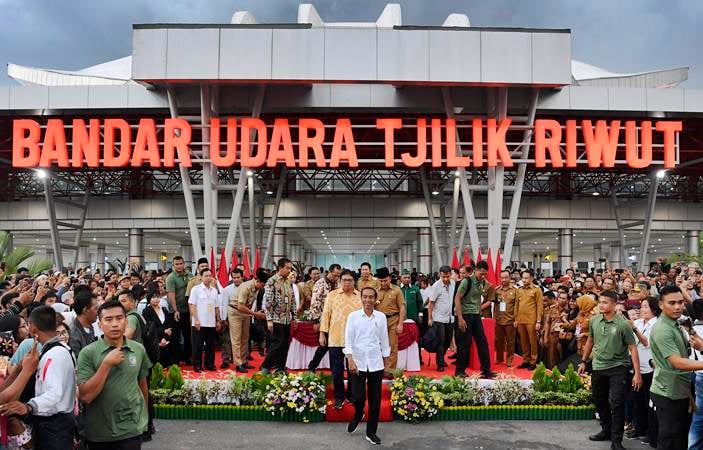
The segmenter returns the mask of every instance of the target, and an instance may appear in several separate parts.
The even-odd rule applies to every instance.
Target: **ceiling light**
[[[437,191],[432,191],[432,195],[437,196],[435,195],[439,195],[439,192]]]
[[[579,244],[583,244],[582,240],[581,242],[580,240]]]
[[[119,245],[119,241],[118,242],[117,240],[116,245]]]
[[[455,172],[455,176],[458,177],[460,176],[460,171],[458,170]]]
[[[607,239],[604,237],[603,236],[602,241],[605,241]]]
[[[48,175],[48,172],[42,169],[38,169],[37,168],[36,173],[37,178],[41,179],[45,179]]]
[[[325,236],[322,237],[324,238],[322,239],[327,240],[327,237]]]
[[[549,250],[550,248],[551,247],[547,246],[546,249]]]
[[[537,242],[535,240],[534,245],[537,245]]]
[[[267,190],[266,193],[268,195],[273,195],[273,191],[269,190]]]
[[[323,230],[319,231],[322,233],[320,234],[324,234],[324,231]]]
[[[153,250],[153,247],[149,247],[149,250]]]
[[[37,238],[35,238],[35,241],[37,242],[40,240]]]
[[[93,237],[93,241],[96,241],[96,237]]]
[[[254,174],[254,172],[250,170],[247,172],[247,176],[252,177]]]
[[[592,195],[595,196],[599,196],[599,193],[597,192],[593,192]]]
[[[666,170],[661,169],[657,171],[656,176],[656,177],[660,179],[664,178],[666,174]]]
[[[660,242],[661,242],[661,238],[656,239]]]
[[[127,233],[126,232],[124,236],[127,237],[130,235]]]
[[[189,234],[189,231],[187,230],[186,229],[185,234]]]

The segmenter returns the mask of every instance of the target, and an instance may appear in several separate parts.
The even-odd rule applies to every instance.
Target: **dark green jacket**
[[[405,286],[399,287],[403,293],[406,304],[406,318],[409,319],[416,320],[419,314],[423,309],[423,301],[421,293],[419,288],[413,284],[409,286]]]

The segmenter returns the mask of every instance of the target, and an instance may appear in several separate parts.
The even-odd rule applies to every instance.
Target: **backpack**
[[[37,368],[22,392],[20,396],[20,400],[24,403],[28,402],[30,400],[36,396],[35,389],[36,384],[36,380],[39,368]],[[57,340],[46,345],[42,347],[39,357],[39,362],[43,358],[46,353],[53,348],[58,346],[62,347],[68,351],[71,356],[72,361],[75,367],[76,360],[71,349],[62,344],[62,342]]]
[[[454,300],[460,286],[463,281],[463,280],[455,284],[455,289],[451,304],[452,304],[452,315],[456,315],[456,313],[454,309],[455,308],[455,304]],[[467,289],[462,298],[462,302],[470,292],[472,288],[472,279],[470,275],[467,279],[468,281],[468,285]]]
[[[420,346],[430,353],[436,353],[440,345],[441,345],[438,334],[438,329],[437,325],[432,327],[428,327],[426,332],[422,338],[421,338]]]
[[[151,362],[154,363],[159,360],[160,352],[158,330],[155,322],[147,322],[142,315],[135,311],[130,311],[126,316],[133,315],[137,317],[141,333],[142,343]]]

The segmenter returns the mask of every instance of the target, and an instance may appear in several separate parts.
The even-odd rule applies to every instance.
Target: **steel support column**
[[[192,242],[186,241],[181,242],[181,255],[184,260],[185,266],[192,269],[193,265],[193,251]]]
[[[647,255],[649,244],[653,214],[656,202],[656,197],[659,183],[659,179],[656,174],[656,170],[650,173],[650,188],[646,212],[643,225],[643,235],[640,247],[638,266],[640,271],[644,271],[647,269],[648,261]]]
[[[266,241],[266,248],[264,253],[263,262],[268,263],[269,257],[272,253],[271,248],[276,227],[280,205],[287,175],[287,168],[282,166],[281,170],[280,179],[278,184],[272,213],[271,222]],[[273,259],[276,259],[275,254]],[[262,224],[263,226],[263,219]]]
[[[61,244],[56,217],[56,212],[51,183],[48,173],[43,180],[45,197],[49,221],[53,253],[53,262],[58,270],[64,270],[61,248]]]
[[[620,241],[612,241],[610,244],[610,252],[609,265],[611,269],[617,269],[621,268],[623,264],[622,259],[622,249]]]
[[[599,243],[598,245],[594,245],[594,255],[593,259],[595,268],[598,268],[599,264],[599,259],[603,258],[602,253],[602,247]]]
[[[78,259],[76,269],[81,268],[90,267],[90,260],[89,245],[86,243],[81,243],[79,247],[78,255]]]
[[[253,254],[256,248],[256,220],[254,196],[254,170],[249,170],[247,178],[248,203],[249,211],[249,221],[250,241],[251,245],[252,253]]]
[[[527,165],[526,163],[519,163],[516,176],[509,215],[509,221],[505,238],[503,260],[508,261],[512,260],[511,254],[516,230],[518,216],[524,184]],[[521,159],[526,160],[529,155],[530,143],[532,139],[533,132],[533,128],[539,96],[539,89],[532,89],[528,109],[528,115],[526,124],[530,127],[524,131],[521,145],[518,149]]]
[[[402,257],[401,270],[406,269],[411,272],[412,268],[412,243],[408,241],[403,243],[402,248]]]
[[[271,254],[274,264],[281,258],[286,257],[286,229],[277,227],[273,228],[272,249]],[[265,267],[270,267],[271,265],[267,258],[263,260]]]
[[[492,255],[495,259],[496,253],[501,249],[502,222],[504,183],[504,167],[501,165],[494,167],[487,168],[488,178],[488,200],[487,204],[488,226],[488,249],[492,251]],[[496,95],[497,105],[497,119],[499,123],[507,117],[507,88],[502,87],[497,89]]]
[[[432,239],[437,260],[436,263],[442,265],[443,257],[440,247],[439,238],[436,227],[435,222],[434,214],[431,202],[429,189],[426,172],[424,167],[421,167],[419,171],[420,175],[423,194],[427,210]]]
[[[457,246],[457,221],[459,201],[460,187],[460,183],[459,178],[455,176],[453,180],[452,205],[452,210],[451,223],[449,231],[449,240],[448,257],[450,261],[454,250]],[[458,250],[459,252],[462,250]]]
[[[202,130],[202,151],[201,158],[208,161],[202,162],[203,198],[204,232],[205,253],[209,256],[211,248],[216,250],[217,246],[215,228],[215,220],[216,211],[213,211],[213,196],[217,195],[217,190],[213,182],[213,164],[209,161],[210,121],[211,115],[210,86],[205,84],[200,84],[200,115]]]
[[[188,220],[190,235],[195,258],[199,258],[203,256],[203,250],[201,244],[199,232],[197,224],[197,218],[194,201],[190,177],[188,169],[179,163],[178,165],[180,174],[182,187]],[[167,87],[167,96],[171,118],[178,118],[178,112],[177,99],[173,87]],[[180,130],[176,130],[176,135],[180,137]]]

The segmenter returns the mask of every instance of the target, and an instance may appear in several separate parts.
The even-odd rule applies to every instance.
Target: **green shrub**
[[[569,364],[563,376],[563,380],[561,382],[559,386],[559,391],[566,393],[575,393],[583,388],[583,381],[574,368],[572,364]]]
[[[152,369],[149,389],[152,390],[160,389],[164,383],[164,370],[162,365],[157,362]]]
[[[163,384],[163,388],[170,390],[181,389],[184,385],[184,380],[179,366],[174,364],[169,368],[167,376]]]

